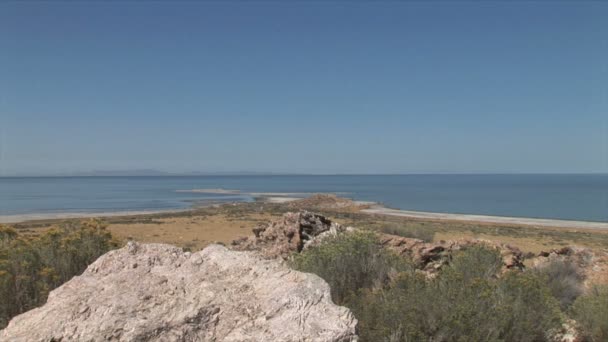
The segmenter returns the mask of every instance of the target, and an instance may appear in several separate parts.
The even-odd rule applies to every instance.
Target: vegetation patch
[[[558,302],[552,295],[545,277],[535,272],[510,271],[500,276],[502,260],[497,250],[481,246],[472,246],[454,254],[448,264],[433,279],[413,267],[411,262],[382,249],[373,233],[364,232],[349,234],[335,238],[293,257],[292,266],[298,270],[315,273],[325,279],[330,284],[334,301],[350,308],[359,320],[361,341],[545,341],[561,327],[563,316]]]
[[[608,341],[608,286],[595,286],[587,294],[578,298],[574,303],[572,309],[572,315],[579,325],[580,330],[586,339],[593,342]]]
[[[559,302],[562,309],[567,310],[572,304],[583,292],[583,285],[584,277],[579,267],[573,263],[559,259],[555,259],[535,269],[535,270],[540,276],[544,278],[552,294]]]
[[[11,228],[0,226],[0,329],[4,328],[12,317],[36,307],[45,303],[50,291],[64,283],[74,276],[82,273],[88,265],[107,252],[118,247],[111,235],[105,228],[104,224],[96,220],[90,220],[79,222],[71,221],[57,228],[50,229],[39,235],[23,235]]]
[[[357,232],[349,234],[343,234],[329,239],[322,244],[306,252],[294,255],[291,263],[294,268],[305,272],[317,274],[327,281],[331,288],[333,299],[339,303],[345,303],[355,299],[359,294],[359,290],[365,288],[383,288],[397,272],[414,269],[411,263],[385,249],[377,242],[375,234],[368,232]]]

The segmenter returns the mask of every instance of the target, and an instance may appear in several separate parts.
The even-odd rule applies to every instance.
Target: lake
[[[251,201],[252,197],[246,194],[218,194],[183,192],[177,190],[217,188],[240,190],[244,192],[299,193],[335,193],[358,200],[379,202],[389,207],[407,210],[452,213],[608,222],[608,174],[564,175],[560,174],[458,175],[443,175],[343,175],[315,176],[309,175],[231,176],[95,177],[12,177],[0,178],[0,215],[116,212],[121,211],[151,211],[188,208],[195,203],[206,202]]]

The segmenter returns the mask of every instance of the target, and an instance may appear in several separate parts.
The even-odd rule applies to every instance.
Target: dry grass
[[[417,232],[428,231],[435,235],[433,241],[469,239],[477,238],[506,243],[519,247],[522,251],[536,253],[566,246],[573,245],[595,249],[608,250],[608,231],[594,230],[507,225],[488,223],[439,220],[430,220],[371,214],[357,212],[355,206],[349,206],[341,201],[339,206],[323,209],[323,205],[330,199],[334,204],[335,198],[319,197],[319,203],[313,203],[310,198],[302,201],[287,203],[269,203],[261,202],[230,204],[214,207],[199,208],[192,211],[169,213],[108,217],[103,219],[109,224],[109,230],[117,237],[124,240],[131,239],[146,242],[158,242],[169,243],[193,249],[199,249],[212,242],[220,242],[227,243],[241,236],[249,235],[252,228],[286,212],[301,209],[308,209],[325,215],[340,223],[356,227],[381,230],[388,226],[396,227],[400,230]],[[12,225],[22,232],[35,234],[62,220],[39,220]]]
[[[167,243],[195,250],[199,250],[211,243],[220,242],[226,244],[239,237],[251,235],[251,228],[261,221],[265,222],[271,220],[273,216],[266,214],[253,214],[240,218],[232,218],[224,214],[202,216],[162,218],[153,223],[118,223],[109,225],[108,230],[116,237],[124,241],[131,239],[144,242]]]
[[[430,220],[380,215],[373,215],[362,213],[353,213],[333,211],[324,211],[328,216],[333,217],[339,222],[344,224],[381,230],[387,225],[397,225],[404,230],[409,229],[413,231],[422,230],[427,230],[434,233],[434,241],[469,239],[475,238],[484,239],[511,244],[518,247],[523,251],[536,253],[573,245],[595,249],[608,249],[608,231],[587,229],[554,228],[548,227],[538,227],[523,225],[505,225],[481,222],[471,222],[440,220]]]

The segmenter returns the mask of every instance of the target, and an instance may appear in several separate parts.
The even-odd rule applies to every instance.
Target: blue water
[[[246,192],[324,192],[347,193],[346,197],[362,200],[380,202],[389,207],[408,210],[520,217],[543,218],[608,222],[608,174],[589,175],[374,175],[304,176],[207,176],[185,177],[76,177],[0,178],[0,215],[8,215],[38,213],[59,213],[158,210],[186,208],[199,201],[248,201],[253,199],[246,195],[225,195],[175,192],[181,190],[209,188],[237,189]]]

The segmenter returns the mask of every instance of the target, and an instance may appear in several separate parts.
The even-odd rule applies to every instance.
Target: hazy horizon
[[[151,170],[98,170],[79,172],[64,173],[60,172],[54,173],[40,174],[32,173],[0,175],[0,178],[41,177],[39,178],[52,177],[161,177],[165,177],[230,176],[405,176],[410,175],[414,176],[421,175],[461,175],[465,176],[484,175],[608,175],[608,172],[581,172],[577,173],[559,172],[422,172],[416,173],[412,172],[408,173],[309,173],[287,172],[240,171],[227,171],[223,172],[205,171],[168,172],[160,170]]]
[[[608,3],[588,2],[310,3],[85,2],[4,2],[0,4],[0,144],[0,176],[68,174],[138,170],[169,172],[319,174],[608,173]]]

